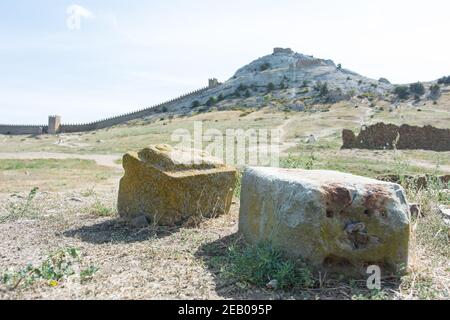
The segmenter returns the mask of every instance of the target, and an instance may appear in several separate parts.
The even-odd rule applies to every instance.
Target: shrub
[[[438,80],[438,84],[450,84],[450,76],[445,76],[443,77]]]
[[[409,94],[410,92],[408,87],[406,86],[399,86],[395,87],[394,91],[393,91],[396,96],[401,100],[405,100],[409,98]]]
[[[267,87],[267,91],[270,92],[274,90],[275,88],[275,86],[272,82],[268,84]]]
[[[264,71],[269,69],[271,68],[271,64],[267,62],[263,64],[262,64],[259,69],[260,71]]]
[[[340,70],[342,69],[342,64],[339,63],[337,66],[337,69]]]
[[[209,107],[213,106],[216,102],[217,102],[215,97],[210,97],[207,102],[206,105]]]
[[[328,95],[329,92],[328,85],[325,81],[325,83],[318,82],[314,87],[314,90],[317,92],[320,97],[324,97],[324,96]]]
[[[238,87],[237,90],[238,91],[245,91],[249,88],[247,86],[241,83]]]
[[[251,95],[250,91],[247,89],[244,95],[245,95],[245,97],[249,98]]]
[[[419,82],[412,84],[410,84],[409,89],[409,91],[413,94],[417,96],[421,96],[425,94],[425,88],[423,84]]]
[[[434,98],[440,97],[439,96],[441,93],[441,88],[438,84],[434,84],[430,86],[430,96]]]
[[[168,108],[165,106],[163,107],[162,108],[162,112],[164,113],[168,112]]]
[[[193,101],[192,106],[192,108],[196,108],[200,106],[200,102],[198,100],[194,100],[196,101]]]
[[[223,101],[224,99],[224,97],[222,93],[220,94],[219,95],[217,99],[219,101]]]

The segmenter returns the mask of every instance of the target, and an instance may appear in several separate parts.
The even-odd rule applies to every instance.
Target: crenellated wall
[[[38,125],[0,125],[0,134],[11,135],[37,135],[42,134],[47,132],[48,127],[45,125],[40,126]]]
[[[70,133],[92,131],[106,128],[159,113],[164,112],[172,112],[184,108],[186,109],[192,106],[193,101],[197,100],[203,105],[210,97],[215,95],[217,88],[220,84],[216,79],[211,79],[209,82],[209,86],[189,93],[160,104],[125,114],[89,123],[79,124],[61,124],[57,133]],[[0,134],[13,135],[38,134],[49,133],[49,126],[19,125],[0,125]],[[56,116],[52,116],[49,119],[54,122]]]

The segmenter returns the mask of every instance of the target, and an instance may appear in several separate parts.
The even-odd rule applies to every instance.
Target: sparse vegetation
[[[116,214],[116,210],[110,206],[104,204],[97,198],[93,204],[92,205],[92,206],[87,209],[90,214],[100,217],[110,217]]]
[[[0,215],[0,224],[8,221],[13,221],[19,219],[36,217],[37,214],[34,209],[32,205],[37,193],[39,189],[38,187],[34,187],[28,194],[24,200],[15,203],[11,202],[9,205],[8,211],[6,215]]]
[[[228,253],[221,262],[221,272],[224,277],[230,278],[238,282],[237,285],[241,287],[245,287],[249,285],[255,285],[261,287],[265,287],[270,282],[276,281],[277,285],[276,289],[307,288],[314,286],[315,280],[313,279],[312,272],[305,264],[288,259],[283,256],[282,252],[278,250],[269,242],[264,242],[254,246],[244,246],[237,244],[228,248]]]
[[[1,278],[1,283],[11,289],[25,288],[39,281],[45,281],[49,287],[58,287],[63,280],[76,274],[78,268],[82,283],[92,278],[94,274],[98,271],[97,267],[90,265],[83,269],[81,265],[81,256],[79,250],[76,248],[63,248],[49,255],[40,265],[36,266],[30,264],[18,271],[8,271],[4,273]]]

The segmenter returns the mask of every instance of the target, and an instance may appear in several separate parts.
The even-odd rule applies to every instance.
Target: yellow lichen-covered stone
[[[118,201],[118,211],[121,217],[130,219],[143,215],[147,216],[153,223],[160,225],[175,225],[181,223],[191,217],[212,217],[229,212],[237,176],[236,169],[225,165],[219,160],[200,150],[172,148],[168,145],[156,145],[144,149],[139,152],[129,152],[123,156],[123,166],[125,170],[125,174],[120,183]]]

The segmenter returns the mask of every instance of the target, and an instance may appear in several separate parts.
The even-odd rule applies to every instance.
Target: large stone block
[[[379,265],[385,273],[399,271],[407,266],[410,229],[410,213],[403,188],[399,185],[333,171],[311,171],[291,169],[265,168],[248,168],[243,175],[241,195],[239,230],[251,244],[269,240],[292,257],[301,257],[317,268],[351,274],[365,273],[368,265]]]
[[[132,152],[126,154],[123,158],[123,166],[125,170],[125,174],[120,183],[118,202],[118,211],[120,216],[131,219],[145,214],[152,222],[161,225],[176,225],[192,217],[211,217],[229,212],[237,176],[236,170],[223,164],[219,159],[210,156],[204,152],[196,150],[175,149],[167,145],[156,145],[142,150],[138,153]]]

